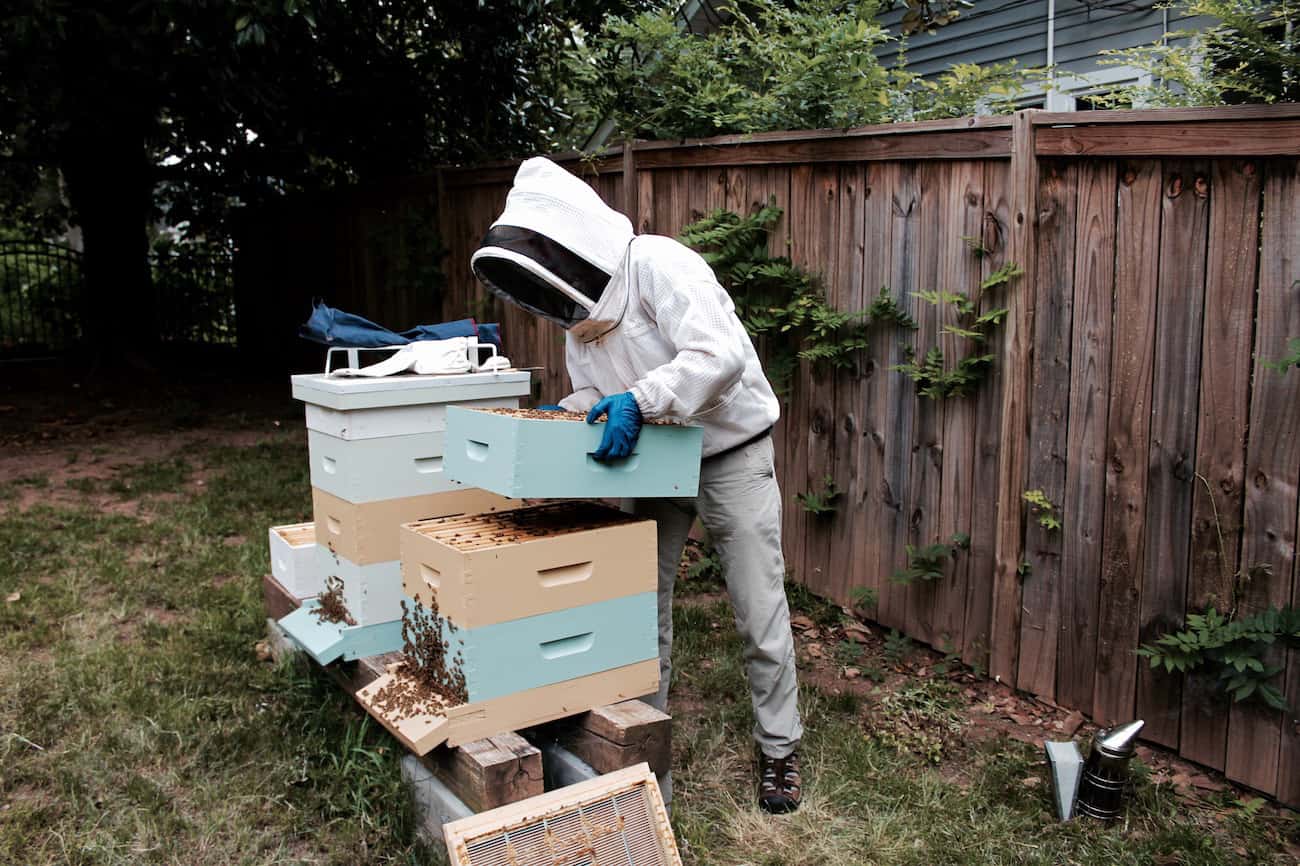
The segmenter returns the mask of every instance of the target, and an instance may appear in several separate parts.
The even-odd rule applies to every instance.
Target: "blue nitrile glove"
[[[538,411],[564,411],[562,406],[554,404],[547,404],[536,407]]]
[[[586,419],[587,423],[592,424],[602,415],[606,415],[607,419],[599,447],[592,453],[596,460],[606,461],[626,458],[631,454],[637,441],[642,424],[642,414],[633,395],[629,391],[602,398],[589,412]]]

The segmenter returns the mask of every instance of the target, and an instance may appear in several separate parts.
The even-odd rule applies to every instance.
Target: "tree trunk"
[[[65,151],[62,166],[75,219],[83,232],[85,291],[82,311],[84,344],[96,358],[149,354],[158,341],[158,324],[149,263],[147,226],[152,207],[152,172],[143,136],[98,128],[97,135],[80,137],[77,143]]]

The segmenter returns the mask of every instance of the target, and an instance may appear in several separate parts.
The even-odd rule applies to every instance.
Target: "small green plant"
[[[944,566],[960,550],[968,550],[971,538],[966,533],[955,533],[947,543],[940,542],[918,547],[911,545],[906,546],[908,562],[906,567],[895,572],[890,579],[893,583],[910,584],[918,580],[928,581],[941,579],[944,575]]]
[[[955,672],[963,670],[965,666],[961,656],[946,637],[940,648],[944,655],[942,660],[934,665],[932,669],[935,674],[942,676]]]
[[[834,514],[837,509],[836,502],[843,493],[836,486],[834,478],[828,475],[824,479],[824,486],[822,490],[796,494],[796,498],[805,511],[819,517]]]
[[[970,394],[975,390],[991,368],[995,355],[977,350],[960,358],[950,370],[942,348],[935,344],[921,356],[912,346],[903,346],[905,362],[890,369],[906,375],[914,381],[921,396],[934,400]],[[980,315],[976,305],[967,294],[942,291],[921,291],[913,294],[920,300],[937,307],[950,306],[957,312],[958,324],[945,324],[940,332],[958,337],[978,347],[985,346],[993,328],[1002,324],[1008,312],[1007,308],[994,308]],[[1008,263],[986,278],[981,285],[981,291],[991,291],[1008,283],[1023,272],[1016,263]]]
[[[982,259],[991,252],[984,244],[982,238],[975,236],[962,235],[961,239],[966,245],[976,259]]]
[[[1166,672],[1186,672],[1206,666],[1217,675],[1217,687],[1238,702],[1253,698],[1274,709],[1287,710],[1287,704],[1280,690],[1269,681],[1284,669],[1280,666],[1265,664],[1264,655],[1274,644],[1300,649],[1300,610],[1290,606],[1280,608],[1272,606],[1260,613],[1243,619],[1231,620],[1212,607],[1203,614],[1189,614],[1183,630],[1162,635],[1152,643],[1142,645],[1136,652],[1139,656],[1147,658],[1152,668],[1163,667]]]
[[[1023,268],[1016,262],[1007,262],[983,279],[980,286],[981,292],[985,292],[1008,285],[1012,280],[1023,276],[1024,272]]]
[[[851,603],[855,608],[859,608],[866,611],[873,611],[877,608],[879,600],[879,592],[873,587],[854,587],[850,592],[850,599]]]
[[[881,742],[899,750],[913,753],[932,763],[942,761],[947,744],[953,736],[961,732],[965,724],[960,708],[955,687],[946,681],[938,679],[921,679],[903,686],[884,695],[879,704],[882,717],[890,726],[877,734]]]
[[[840,640],[834,649],[834,657],[836,662],[841,666],[852,666],[863,657],[864,647],[860,644],[851,640]]]
[[[891,294],[887,286],[882,286],[876,298],[866,311],[867,317],[872,323],[882,323],[889,322],[901,327],[912,330],[916,330],[918,326],[916,320],[898,304]]]
[[[913,643],[909,637],[899,632],[895,629],[891,629],[885,637],[882,652],[887,662],[896,666],[906,659],[912,653]]]
[[[1022,495],[1022,499],[1030,506],[1031,513],[1036,517],[1038,524],[1049,532],[1061,529],[1062,524],[1056,507],[1041,489],[1025,490]]]
[[[1262,366],[1272,369],[1279,373],[1284,374],[1294,367],[1300,367],[1300,337],[1293,337],[1288,340],[1287,354],[1282,358],[1275,360],[1266,360],[1261,362]]]
[[[688,579],[704,582],[719,582],[722,578],[722,565],[716,549],[710,544],[706,542],[698,545],[696,560],[688,566],[686,571]]]

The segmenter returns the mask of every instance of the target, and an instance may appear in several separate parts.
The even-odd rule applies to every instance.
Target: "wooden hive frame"
[[[682,866],[667,812],[650,766],[645,763],[444,825],[444,836],[451,866],[563,866],[582,863],[598,866]]]

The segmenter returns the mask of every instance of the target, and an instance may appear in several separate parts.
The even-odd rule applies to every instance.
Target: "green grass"
[[[40,506],[24,512],[0,511],[0,598],[20,591],[18,602],[0,604],[0,863],[138,864],[429,863],[440,857],[418,845],[398,773],[399,748],[330,682],[309,667],[258,662],[253,645],[265,635],[259,577],[267,571],[265,528],[306,518],[309,508],[306,456],[298,438],[276,433],[262,446],[237,449],[207,445],[152,463],[123,466],[91,492],[110,500],[139,499],[138,511]],[[752,715],[731,611],[726,602],[687,593],[676,610],[674,825],[690,864],[1221,864],[1286,862],[1284,839],[1298,841],[1295,817],[1223,803],[1223,811],[1189,808],[1167,789],[1143,782],[1125,820],[1110,827],[1084,821],[1062,826],[1052,819],[1038,750],[1008,741],[972,742],[945,681],[915,679],[865,697],[804,688],[806,805],[797,815],[775,820],[753,807]],[[838,610],[795,589],[795,602],[819,623],[838,622]],[[207,480],[202,488],[188,482],[200,470]]]

